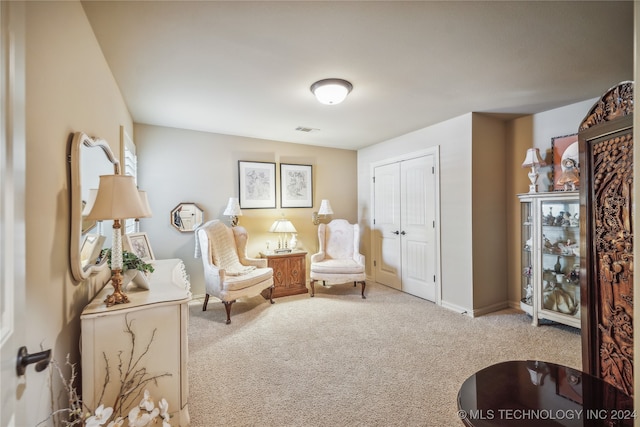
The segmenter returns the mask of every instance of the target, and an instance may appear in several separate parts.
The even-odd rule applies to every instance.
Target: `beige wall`
[[[367,257],[368,275],[373,276],[372,265],[373,255],[371,251],[371,228],[373,211],[371,189],[372,178],[371,164],[391,159],[400,155],[419,151],[429,147],[440,146],[440,203],[442,304],[460,312],[472,310],[472,264],[473,260],[471,247],[472,221],[470,205],[471,199],[471,159],[472,114],[468,114],[362,149],[358,151],[358,199],[359,221],[365,233],[362,240],[363,252]]]
[[[551,184],[550,174],[551,166],[551,141],[553,137],[577,133],[578,126],[598,98],[591,99],[512,121],[510,126],[511,168],[510,184],[507,188],[506,202],[508,215],[507,220],[509,235],[508,245],[509,249],[508,276],[508,293],[510,306],[519,307],[522,268],[520,255],[521,247],[520,206],[517,194],[528,192],[529,181],[527,177],[527,170],[519,166],[524,159],[526,150],[531,147],[539,148],[546,161],[549,165],[541,168],[539,173],[538,192],[549,191]],[[603,92],[609,88],[603,88]]]
[[[26,181],[26,295],[28,315],[27,332],[24,344],[32,351],[42,348],[53,348],[55,358],[62,362],[67,353],[71,353],[73,362],[79,361],[79,314],[97,290],[98,284],[73,282],[69,267],[69,202],[66,152],[70,133],[80,131],[105,138],[117,153],[120,124],[132,130],[132,121],[79,2],[26,2],[26,93],[27,176]],[[51,396],[46,372],[37,373],[30,369],[25,390],[20,399],[27,404],[27,425],[34,425],[46,418],[49,412]]]
[[[505,197],[507,153],[505,149],[506,141],[506,129],[505,122],[494,117],[482,114],[473,114],[472,133],[472,208],[473,298],[473,306],[474,314],[481,314],[503,308],[507,305],[507,272],[505,268],[507,260],[507,246]]]
[[[187,261],[196,294],[200,288],[200,264],[192,259],[193,235],[179,233],[169,226],[169,212],[179,201],[191,201],[201,204],[208,218],[220,218],[228,197],[237,194],[237,160],[257,160],[311,164],[315,167],[314,209],[322,198],[330,198],[337,216],[360,222],[367,231],[371,220],[369,163],[440,144],[441,186],[443,300],[452,307],[473,308],[472,271],[459,266],[472,265],[473,256],[469,239],[473,223],[468,201],[472,198],[470,182],[472,119],[469,114],[354,152],[146,126],[134,126],[79,2],[59,2],[27,2],[26,87],[27,168],[26,225],[27,276],[26,292],[28,319],[24,343],[32,352],[39,348],[53,348],[55,358],[61,360],[70,352],[74,361],[78,362],[79,314],[101,284],[89,282],[78,284],[71,279],[68,262],[69,206],[66,154],[69,133],[79,131],[106,138],[118,154],[119,128],[123,124],[139,145],[141,187],[149,192],[154,218],[143,220],[142,229],[148,232],[158,258],[179,257]],[[518,165],[530,145],[549,150],[551,137],[573,133],[584,114],[592,104],[592,100],[514,121],[507,126],[507,184],[506,189],[508,238],[509,301],[519,299],[519,268],[511,257],[519,257],[519,206],[515,194],[527,191],[526,173]],[[46,374],[30,370],[18,396],[27,413],[26,425],[35,425],[49,414],[51,395]],[[248,211],[240,220],[251,232],[250,252],[255,254],[269,237],[265,231],[280,210]],[[312,209],[291,209],[283,211],[299,228],[301,245],[313,252],[316,231],[310,221]],[[365,238],[361,249],[365,254],[370,250]],[[163,150],[169,150],[173,155],[160,158]]]
[[[433,146],[440,146],[440,221],[441,263],[441,304],[455,311],[477,314],[495,309],[506,305],[506,239],[504,199],[505,173],[503,165],[506,160],[505,148],[505,122],[485,115],[470,113],[409,134],[362,149],[358,151],[360,223],[370,232],[372,222],[371,199],[371,164]],[[369,255],[367,259],[369,276],[373,276],[372,263],[375,254],[371,253],[371,232],[365,240],[363,252]]]
[[[526,116],[510,121],[507,126],[507,142],[506,146],[507,160],[507,184],[505,188],[506,193],[507,237],[507,293],[510,306],[518,308],[521,297],[521,274],[522,270],[521,261],[521,211],[519,201],[516,195],[528,191],[529,181],[526,170],[521,166],[528,148],[533,147],[533,116]]]
[[[551,138],[577,132],[578,125],[596,99],[592,99],[541,113],[504,122],[483,114],[471,113],[362,149],[358,151],[358,193],[359,221],[367,233],[362,249],[367,256],[369,276],[373,274],[370,263],[372,259],[370,238],[371,210],[371,164],[436,145],[440,146],[441,273],[442,305],[456,311],[479,314],[508,305],[517,307],[520,296],[520,209],[517,194],[529,191],[527,173],[520,166],[528,147],[537,147],[550,158]],[[547,191],[550,184],[548,166],[540,170],[539,191]]]
[[[139,186],[147,191],[153,214],[152,218],[141,220],[141,230],[147,232],[156,258],[182,258],[190,275],[193,295],[204,294],[203,267],[200,259],[194,259],[194,233],[181,233],[170,225],[170,212],[181,202],[194,202],[205,211],[205,220],[215,219],[228,220],[223,214],[229,197],[238,197],[238,160],[272,162],[276,163],[277,189],[277,206],[280,207],[279,186],[279,163],[312,165],[313,183],[313,208],[265,209],[245,209],[238,222],[249,231],[248,255],[256,256],[266,248],[265,243],[270,240],[273,246],[278,238],[268,231],[273,221],[285,215],[298,230],[298,247],[309,252],[306,262],[317,249],[317,227],[311,221],[312,213],[318,210],[321,199],[329,199],[334,212],[333,218],[343,218],[353,222],[357,221],[356,152],[352,151],[273,141],[136,124],[134,137],[139,157]]]

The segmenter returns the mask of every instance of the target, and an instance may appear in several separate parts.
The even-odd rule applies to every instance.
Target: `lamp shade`
[[[238,198],[229,198],[229,200],[224,212],[223,211],[223,215],[230,216],[241,216],[243,215],[241,210],[239,204]]]
[[[540,158],[539,148],[529,148],[527,151],[526,157],[521,167],[541,166],[545,166],[547,164]]]
[[[139,218],[148,218],[152,217],[152,212],[148,201],[147,192],[142,190],[138,190],[138,193],[142,204],[145,210],[145,215],[138,217]]]
[[[342,79],[331,78],[333,79],[326,79],[315,82],[310,89],[320,103],[328,105],[333,105],[341,103],[351,91],[353,87],[351,83]]]
[[[289,220],[283,218],[283,219],[276,220],[271,227],[269,231],[271,232],[278,233],[296,233],[297,231],[293,225]]]
[[[91,211],[95,203],[96,197],[97,197],[98,189],[90,189],[88,199],[84,207],[82,212],[82,216],[87,216]]]
[[[332,215],[333,211],[329,201],[330,200],[324,199],[321,202],[320,209],[319,207],[318,215]]]
[[[99,186],[95,202],[86,219],[97,220],[139,218],[144,217],[149,212],[145,207],[142,202],[133,176],[123,175],[100,175]]]

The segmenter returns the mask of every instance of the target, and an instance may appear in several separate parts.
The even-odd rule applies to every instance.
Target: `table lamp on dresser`
[[[106,220],[113,220],[113,236],[111,254],[111,264],[112,276],[111,280],[114,292],[105,299],[106,306],[130,302],[127,296],[122,290],[122,274],[123,262],[122,247],[121,220],[132,218],[141,218],[146,216],[150,213],[141,199],[133,176],[123,175],[102,175],[99,182],[99,186],[95,201],[86,219],[99,221]]]

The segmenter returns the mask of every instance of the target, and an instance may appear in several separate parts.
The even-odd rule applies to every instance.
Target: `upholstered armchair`
[[[355,287],[359,281],[362,286],[361,297],[366,298],[364,294],[366,285],[365,278],[365,256],[359,253],[359,242],[360,236],[358,224],[351,224],[343,219],[336,219],[327,224],[320,224],[318,228],[319,252],[311,256],[310,272],[311,296],[315,295],[315,281],[332,284],[338,284],[353,282]]]
[[[201,257],[203,262],[206,294],[202,311],[206,311],[210,294],[220,299],[225,306],[227,318],[225,323],[230,324],[231,305],[239,298],[256,296],[269,287],[269,301],[273,304],[272,296],[274,285],[272,268],[267,267],[267,259],[247,258],[246,253],[246,248],[248,237],[246,229],[240,226],[230,228],[218,220],[213,220],[204,224],[196,230],[196,257]]]

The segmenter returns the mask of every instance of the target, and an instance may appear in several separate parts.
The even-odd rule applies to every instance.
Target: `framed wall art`
[[[275,163],[265,162],[259,162],[239,161],[239,202],[241,209],[272,208],[276,208],[276,186]]]
[[[149,241],[147,234],[143,232],[137,233],[129,233],[124,236],[124,245],[123,249],[133,253],[137,255],[142,261],[148,262],[155,259]]]
[[[280,164],[280,184],[281,208],[309,208],[313,207],[312,196],[312,165]]]
[[[579,161],[578,138],[577,134],[568,135],[552,138],[552,163],[553,191],[560,191],[577,188]],[[572,181],[575,184],[571,186]]]

